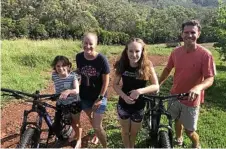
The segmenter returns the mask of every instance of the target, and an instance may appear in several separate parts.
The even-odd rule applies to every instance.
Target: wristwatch
[[[100,100],[102,100],[104,97],[105,96],[99,95],[98,98]]]

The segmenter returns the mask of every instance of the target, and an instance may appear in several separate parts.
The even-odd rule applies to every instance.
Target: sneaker
[[[92,144],[97,145],[99,141],[98,137],[95,135],[91,141]]]
[[[175,139],[175,145],[182,146],[183,144],[183,138],[179,138]]]
[[[77,140],[76,144],[74,148],[74,149],[78,149],[82,147],[82,144],[81,140]]]

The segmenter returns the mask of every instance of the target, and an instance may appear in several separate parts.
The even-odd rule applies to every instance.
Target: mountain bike
[[[65,140],[69,138],[69,137],[73,132],[71,125],[70,108],[70,104],[62,105],[61,104],[60,109],[62,112],[62,117],[60,121],[60,126],[58,126],[56,130],[53,127],[53,120],[47,111],[46,108],[50,108],[55,110],[59,109],[52,105],[45,102],[43,101],[48,100],[53,100],[53,101],[57,100],[60,94],[43,94],[41,95],[39,91],[37,91],[33,94],[26,93],[21,91],[13,90],[11,89],[1,88],[2,96],[12,96],[16,98],[16,99],[20,99],[25,98],[27,103],[28,102],[32,102],[32,106],[30,110],[24,110],[22,125],[20,129],[20,140],[18,146],[17,144],[17,148],[39,148],[40,146],[40,138],[42,131],[42,125],[43,119],[44,119],[49,129],[48,130],[48,136],[46,142],[42,147],[48,147],[49,141],[49,140],[55,136],[56,136],[56,140]],[[36,113],[35,121],[30,121],[29,122],[28,117],[31,113]]]
[[[184,97],[190,95],[187,93],[183,93],[181,94],[177,94],[168,96],[148,95],[142,95],[142,99],[146,101],[146,108],[144,116],[144,127],[148,129],[148,139],[146,139],[146,143],[147,147],[162,148],[173,148],[173,137],[172,122],[172,118],[170,114],[167,110],[165,104],[164,106],[164,102],[171,100],[179,100],[183,98]],[[161,119],[164,115],[166,116],[168,122],[169,123],[165,124],[161,120]]]

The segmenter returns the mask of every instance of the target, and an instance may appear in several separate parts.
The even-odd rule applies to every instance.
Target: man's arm
[[[212,85],[214,81],[214,77],[216,74],[215,64],[214,63],[212,54],[209,52],[207,52],[204,56],[203,62],[202,73],[204,77],[204,80],[200,83],[194,86],[189,92],[190,93],[188,99],[190,100],[194,100],[200,95],[201,91],[206,89]]]
[[[166,68],[165,67],[159,79],[159,85],[161,86],[168,77],[172,69]]]
[[[211,77],[204,78],[204,80],[199,84],[195,86],[195,88],[199,88],[200,90],[204,90],[210,87],[210,85],[211,87],[214,81],[214,77],[213,76]]]
[[[202,90],[204,90],[211,86],[212,86],[212,85],[214,81],[214,76],[209,77],[204,78],[204,80],[199,84],[198,84],[192,88],[189,92],[190,92],[189,95],[188,100],[193,100],[197,98],[197,96],[199,96]]]

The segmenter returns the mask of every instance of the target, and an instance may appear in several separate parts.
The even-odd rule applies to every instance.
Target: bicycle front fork
[[[32,112],[36,112],[33,110],[25,110],[23,115],[23,119],[22,124],[20,131],[20,136],[22,136],[22,135],[25,131],[27,128],[27,127],[31,127],[36,128],[38,134],[39,136],[41,132],[41,128],[42,120],[39,119],[41,119],[38,115],[36,121],[37,122],[28,122],[28,115]]]

